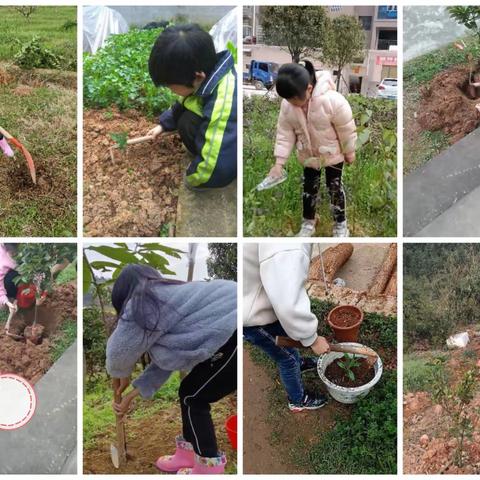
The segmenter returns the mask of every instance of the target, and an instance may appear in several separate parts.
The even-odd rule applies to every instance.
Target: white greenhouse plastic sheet
[[[83,10],[83,52],[96,53],[96,51],[104,46],[107,39],[110,35],[124,33],[128,32],[129,28],[127,23],[120,13],[106,6],[86,6]]]
[[[237,20],[238,8],[234,8],[225,15],[213,26],[209,32],[213,39],[216,51],[218,52],[226,49],[228,42],[231,41],[237,47]]]

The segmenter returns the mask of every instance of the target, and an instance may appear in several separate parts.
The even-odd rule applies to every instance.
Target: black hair
[[[151,51],[148,64],[150,76],[153,82],[157,86],[177,84],[192,87],[196,72],[204,72],[207,76],[212,72],[217,62],[217,58],[213,38],[197,24],[189,24],[168,27],[158,37]]]
[[[291,63],[282,65],[278,72],[276,83],[276,90],[279,96],[283,98],[288,99],[296,97],[303,100],[305,97],[307,89],[309,85],[316,86],[316,76],[313,64],[309,60],[305,60],[299,63]]]
[[[14,255],[17,253],[18,247],[21,244],[17,243],[3,243],[4,248],[10,255]]]
[[[6,274],[3,281],[7,297],[10,299],[15,299],[17,296],[18,288],[14,280],[19,276],[19,274],[16,270],[10,269]]]
[[[132,311],[135,322],[145,330],[151,332],[160,330],[160,312],[166,302],[161,300],[153,290],[154,287],[160,284],[183,284],[184,282],[164,278],[157,270],[149,266],[145,265],[130,264],[124,267],[122,271],[115,281],[111,296],[112,304],[115,309],[118,316],[121,316],[128,302],[132,301]],[[151,317],[156,317],[156,322],[152,326]]]

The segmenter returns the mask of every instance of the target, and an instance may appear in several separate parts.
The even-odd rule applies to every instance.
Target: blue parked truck
[[[277,77],[279,66],[277,63],[252,60],[247,66],[248,71],[243,73],[243,82],[253,84],[258,90],[265,88],[270,89],[273,85]]]

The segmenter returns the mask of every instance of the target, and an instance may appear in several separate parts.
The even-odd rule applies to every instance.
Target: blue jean
[[[302,402],[304,395],[304,388],[300,372],[301,358],[297,349],[293,348],[281,347],[275,345],[275,336],[288,336],[279,321],[272,324],[262,326],[244,327],[243,332],[244,338],[250,343],[258,347],[266,353],[278,366],[281,381],[287,393],[289,400],[296,405]]]

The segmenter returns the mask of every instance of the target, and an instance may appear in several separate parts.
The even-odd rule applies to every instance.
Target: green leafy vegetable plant
[[[355,355],[350,355],[352,354],[345,353],[342,360],[337,360],[337,365],[342,368],[345,373],[350,380],[354,381],[356,377],[353,369],[359,367],[360,363],[358,359]]]

